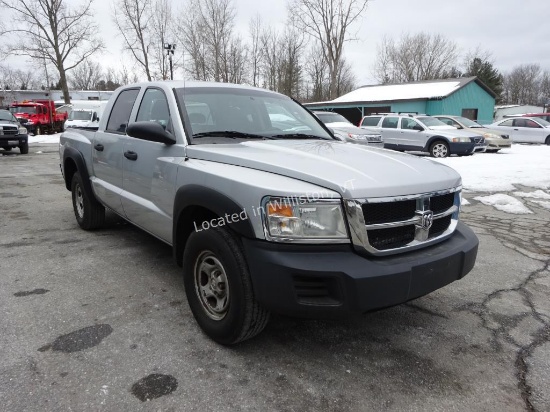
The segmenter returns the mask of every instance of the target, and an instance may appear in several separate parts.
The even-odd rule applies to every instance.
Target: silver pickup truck
[[[142,83],[119,88],[112,96],[96,131],[72,129],[60,135],[60,162],[67,190],[71,191],[76,220],[85,231],[102,227],[106,207],[173,247],[174,260],[183,268],[183,282],[192,313],[205,333],[220,344],[233,344],[255,336],[267,325],[270,312],[309,317],[345,316],[399,304],[424,295],[465,276],[474,266],[478,245],[477,236],[459,220],[461,200],[461,178],[455,170],[427,159],[338,141],[318,119],[291,98],[267,90],[232,84],[175,81]]]

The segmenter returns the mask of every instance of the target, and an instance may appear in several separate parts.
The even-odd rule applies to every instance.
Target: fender
[[[189,230],[189,222],[185,219],[191,217],[183,211],[188,208],[199,208],[207,210],[219,217],[223,217],[226,215],[238,214],[242,213],[244,208],[226,195],[213,189],[197,185],[188,185],[179,188],[176,193],[174,203],[173,226],[173,248],[175,261],[179,263],[182,257],[183,251],[186,241],[193,229]],[[256,238],[254,230],[250,220],[246,219],[230,224],[231,229],[238,234],[246,238],[252,239]]]
[[[91,184],[89,175],[84,158],[81,152],[72,147],[68,147],[64,149],[63,158],[63,163],[64,177],[67,190],[71,191],[71,185],[73,173],[78,170],[82,178],[83,182],[83,188],[87,194],[90,199],[95,199]],[[74,161],[76,165],[76,170],[74,171],[68,171],[66,167],[66,162],[68,158]]]
[[[450,144],[449,139],[445,138],[444,137],[439,135],[435,135],[435,136],[430,137],[425,146],[423,149],[423,151],[429,151],[430,147],[435,140],[441,140],[447,143],[448,146]]]

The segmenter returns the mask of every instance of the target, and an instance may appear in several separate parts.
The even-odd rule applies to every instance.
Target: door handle
[[[95,144],[94,147],[94,149],[98,151],[102,151],[104,150],[104,146],[101,144]]]
[[[515,131],[519,131],[519,129],[512,129]]]
[[[124,152],[124,157],[125,157],[130,160],[134,161],[137,160],[138,156],[138,154],[132,151],[128,151]]]

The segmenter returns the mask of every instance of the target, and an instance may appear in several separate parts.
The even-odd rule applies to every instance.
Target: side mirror
[[[96,112],[93,112],[92,121],[93,122],[99,121],[99,118]]]
[[[419,125],[415,125],[413,128],[413,130],[420,131],[424,131],[424,128],[423,127]]]
[[[163,126],[156,122],[152,121],[140,121],[132,123],[127,126],[126,131],[127,135],[138,139],[162,143],[168,145],[176,144],[176,140],[174,136],[165,130]]]

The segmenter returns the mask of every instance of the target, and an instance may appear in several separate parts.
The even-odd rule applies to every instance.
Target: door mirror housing
[[[162,143],[167,145],[171,145],[176,143],[175,137],[170,133],[165,130],[163,126],[156,122],[152,121],[138,121],[140,122],[135,122],[128,125],[126,131],[127,135],[138,139]]]
[[[424,128],[421,126],[417,124],[417,126],[416,124],[413,128],[413,130],[420,131],[424,131]]]

